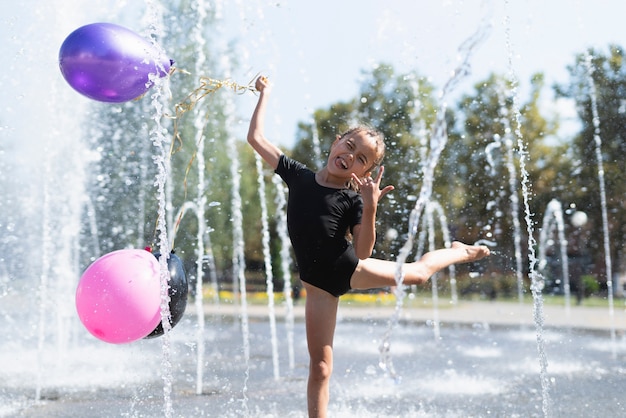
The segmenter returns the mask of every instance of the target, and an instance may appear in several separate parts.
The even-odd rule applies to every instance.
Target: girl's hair
[[[340,139],[357,132],[363,132],[367,135],[375,139],[376,143],[376,158],[371,167],[367,170],[368,172],[374,169],[379,166],[382,162],[384,157],[385,151],[384,135],[378,130],[370,126],[363,124],[358,125],[348,129],[341,134],[340,135]],[[358,192],[359,188],[355,181],[351,179],[349,182],[349,188]]]

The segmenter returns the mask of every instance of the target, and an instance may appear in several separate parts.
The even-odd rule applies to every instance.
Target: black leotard
[[[315,179],[315,173],[299,162],[282,154],[276,171],[289,187],[289,194],[287,212],[288,229],[300,273],[301,280],[324,290],[338,297],[350,290],[350,279],[359,261],[350,242],[346,241],[346,232],[361,222],[363,203],[360,195],[353,190],[329,188],[319,185]]]

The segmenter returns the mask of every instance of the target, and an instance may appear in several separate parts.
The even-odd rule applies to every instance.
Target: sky
[[[540,70],[546,74],[547,84],[568,82],[566,66],[574,62],[574,56],[589,47],[599,48],[606,52],[610,42],[626,46],[626,33],[623,29],[626,4],[623,0],[523,0],[497,1],[467,0],[463,1],[373,0],[203,0],[218,12],[218,20],[214,23],[221,39],[214,39],[216,51],[235,39],[237,43],[239,65],[230,76],[234,81],[246,85],[257,72],[268,75],[275,86],[269,108],[265,134],[283,147],[292,147],[298,121],[310,121],[313,110],[356,97],[363,72],[380,62],[390,63],[400,72],[418,71],[440,89],[460,62],[459,46],[477,30],[488,28],[488,36],[470,56],[471,75],[460,84],[453,95],[472,92],[474,83],[486,78],[493,71],[503,74],[513,74],[519,82],[521,101],[525,100],[530,75]],[[58,68],[58,49],[64,38],[75,28],[98,21],[109,21],[140,31],[146,25],[137,9],[138,0],[26,0],[18,3],[0,0],[0,47],[5,67],[0,82],[3,95],[0,101],[0,136],[2,140],[32,135],[35,128],[29,121],[35,113],[39,120],[55,119],[58,113],[41,99],[43,92],[55,94],[61,102],[71,101],[76,108],[84,108],[88,100],[74,92],[63,81]],[[244,131],[256,100],[252,94],[233,99],[239,116],[238,127]],[[545,107],[549,112],[560,111],[566,118],[573,118],[571,105],[565,103],[553,104],[547,90]],[[226,74],[202,74],[215,78],[224,78]],[[143,4],[154,5],[159,0],[146,0]],[[176,60],[176,51],[167,52]],[[178,66],[185,68],[185,63],[177,61]]]
[[[548,86],[568,81],[566,66],[574,62],[574,56],[592,46],[605,51],[610,43],[626,46],[626,33],[623,29],[623,20],[626,15],[626,2],[619,0],[570,0],[452,1],[368,0],[360,1],[321,0],[268,2],[255,13],[253,2],[245,2],[247,16],[251,16],[249,26],[239,27],[240,38],[247,47],[248,68],[243,68],[242,80],[259,71],[266,71],[275,85],[273,103],[268,112],[267,135],[286,145],[292,145],[296,122],[309,120],[314,109],[339,101],[348,100],[357,95],[362,72],[381,62],[392,63],[398,72],[416,71],[431,80],[440,90],[460,62],[459,46],[480,28],[488,27],[488,36],[470,57],[471,75],[457,87],[456,95],[472,91],[474,83],[483,80],[492,72],[512,75],[519,81],[521,101],[528,90],[530,76],[535,72],[544,71]],[[564,131],[570,119],[575,117],[571,103],[552,104],[551,91],[545,91],[546,112],[562,112]]]

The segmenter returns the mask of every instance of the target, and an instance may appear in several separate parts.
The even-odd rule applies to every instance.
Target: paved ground
[[[534,325],[534,304],[529,300],[523,304],[511,302],[460,301],[455,305],[446,304],[436,311],[430,306],[423,308],[403,307],[400,314],[400,319],[404,321],[433,321],[437,314],[440,324],[453,323],[471,324],[476,323],[485,323],[491,325]],[[609,330],[614,329],[620,332],[626,330],[626,310],[622,301],[616,301],[612,314],[608,308],[589,307],[572,305],[568,310],[563,306],[543,305],[543,324],[547,327],[566,327],[597,330]],[[339,319],[365,319],[369,318],[378,319],[391,318],[394,311],[394,306],[354,306],[348,302],[341,302],[338,315]],[[205,313],[214,314],[218,313],[228,316],[242,314],[239,306],[231,304],[222,304],[218,306],[211,304],[205,304]],[[248,316],[253,317],[265,318],[269,315],[267,305],[252,304],[247,307]],[[300,301],[294,308],[294,315],[296,319],[304,318],[304,301]],[[275,308],[276,315],[283,317],[286,313],[286,307],[278,304]],[[188,314],[193,310],[193,305],[188,307]]]
[[[404,307],[400,315],[403,324],[395,328],[391,347],[394,369],[400,372],[403,384],[399,385],[379,369],[381,337],[395,309],[388,299],[376,306],[353,302],[348,296],[341,301],[335,351],[337,359],[332,388],[331,417],[386,418],[408,417],[439,418],[464,417],[626,417],[624,401],[626,348],[624,337],[626,318],[623,301],[617,302],[612,316],[607,309],[572,305],[568,313],[563,306],[544,306],[546,331],[542,350],[548,359],[547,379],[543,381],[538,343],[534,337],[533,303],[529,298],[523,305],[516,302],[461,301],[455,305],[444,304],[435,314],[428,300],[410,302],[424,308]],[[205,352],[201,396],[195,392],[198,361],[195,351],[198,337],[193,303],[188,304],[186,314],[172,334],[168,347],[173,367],[171,373],[163,369],[163,343],[154,338],[121,345],[106,344],[89,336],[86,331],[78,332],[64,353],[49,342],[42,354],[38,351],[36,334],[27,339],[21,322],[5,320],[4,339],[0,345],[0,356],[4,361],[0,373],[0,417],[45,418],[102,417],[164,417],[163,381],[173,382],[171,398],[175,417],[305,417],[307,358],[303,299],[293,308],[297,321],[293,341],[294,366],[289,369],[285,327],[278,327],[278,345],[275,350],[268,323],[268,307],[250,295],[248,340],[250,344],[249,360],[242,357],[242,329],[235,320],[241,315],[241,306],[224,303],[217,306],[205,299],[204,309],[208,319],[203,337]],[[442,341],[435,341],[428,323],[436,317],[442,328]],[[277,321],[285,321],[285,305],[276,306]],[[41,400],[34,401],[39,376],[43,377]],[[608,330],[614,329],[621,338],[611,341]],[[275,365],[280,365],[280,379],[275,378]],[[48,327],[51,342],[57,328]],[[229,320],[210,322],[218,315]],[[458,323],[477,326],[453,326]],[[275,364],[273,351],[279,354]]]

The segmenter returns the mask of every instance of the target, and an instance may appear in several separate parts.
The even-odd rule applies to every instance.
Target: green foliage
[[[87,180],[88,200],[89,206],[93,208],[87,215],[95,222],[98,236],[90,239],[97,239],[102,253],[131,246],[143,247],[153,227],[145,214],[153,207],[156,207],[153,192],[146,189],[146,184],[152,184],[155,173],[155,167],[151,160],[151,144],[149,140],[148,123],[144,118],[148,111],[148,101],[135,101],[118,105],[95,104],[93,113],[97,115],[91,122],[91,134],[86,138],[90,149],[96,150],[98,158],[91,164]],[[87,254],[87,262],[101,254]],[[89,236],[93,231],[89,229],[83,233]],[[90,226],[90,222],[84,222],[85,227]],[[89,247],[87,251],[93,251],[94,247]]]
[[[458,109],[463,118],[454,128],[448,148],[442,160],[442,168],[439,172],[453,188],[440,188],[442,200],[452,196],[456,196],[451,209],[453,218],[459,220],[458,234],[471,242],[482,239],[498,242],[499,250],[512,259],[514,255],[514,227],[512,217],[512,197],[517,197],[519,214],[523,212],[520,182],[520,156],[518,143],[520,138],[527,150],[526,165],[535,191],[546,188],[535,180],[554,178],[556,167],[551,158],[558,156],[542,143],[545,137],[555,132],[556,124],[542,116],[539,111],[540,92],[543,86],[543,77],[539,75],[534,76],[529,101],[520,107],[521,118],[518,123],[511,95],[512,87],[505,78],[493,74],[485,80],[476,84],[474,93],[462,96]],[[533,213],[542,213],[549,199],[550,192],[546,197],[533,199]],[[539,191],[536,196],[544,196]]]
[[[585,297],[589,297],[598,294],[600,289],[600,285],[597,280],[595,276],[591,275],[582,275],[581,278],[583,285],[584,293]]]
[[[575,136],[568,153],[571,168],[558,181],[564,200],[587,214],[590,222],[586,227],[594,231],[589,237],[587,247],[590,253],[594,254],[596,264],[602,273],[604,269],[604,253],[602,228],[603,222],[602,217],[596,144],[600,141],[606,191],[606,199],[611,248],[611,258],[615,260],[623,259],[620,250],[626,243],[626,183],[624,179],[624,156],[626,152],[626,65],[623,48],[611,44],[606,52],[591,49],[576,56],[573,64],[569,66],[570,80],[567,84],[554,86],[560,96],[575,100],[579,117],[582,123],[582,130]],[[592,96],[596,99],[598,118],[597,131],[594,122],[592,108]],[[587,61],[591,56],[592,72],[590,76]],[[595,88],[595,96],[591,89],[590,77]]]
[[[462,269],[456,275],[456,284],[457,296],[462,299],[475,299],[475,298],[491,300],[497,298],[513,299],[518,297],[518,288],[517,279],[514,274],[500,274],[496,273],[479,275],[472,275],[468,273],[467,269]],[[449,273],[445,271],[437,275],[437,291],[440,296],[445,297],[451,297],[451,286]],[[432,289],[431,282],[416,287],[417,294],[431,293]],[[528,285],[525,283],[523,291],[528,293]]]
[[[482,299],[487,299],[491,300],[497,298],[514,298],[518,297],[518,291],[517,278],[511,274],[506,275],[494,274],[489,275],[473,277],[463,277],[457,281],[457,288],[459,297],[467,299],[478,297]],[[526,285],[526,291],[528,290]]]

